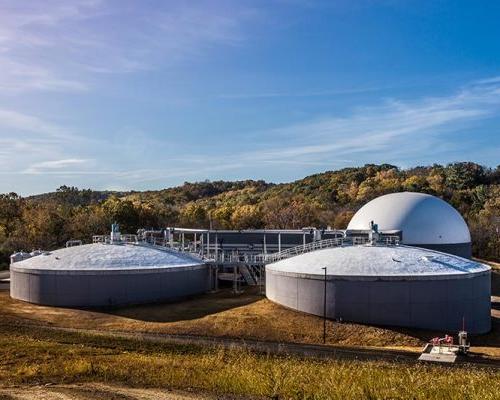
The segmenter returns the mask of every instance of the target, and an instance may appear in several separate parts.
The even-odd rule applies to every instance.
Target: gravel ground
[[[100,399],[117,400],[202,400],[216,399],[214,397],[210,397],[200,394],[158,389],[142,389],[93,383],[84,383],[86,384],[62,385],[36,386],[20,386],[5,388],[0,388],[0,400],[15,400],[19,399],[28,400],[94,400]]]

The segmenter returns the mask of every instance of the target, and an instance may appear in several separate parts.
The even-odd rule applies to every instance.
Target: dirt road
[[[216,397],[210,397],[199,394],[185,392],[164,390],[160,389],[147,389],[131,388],[123,386],[108,385],[95,383],[86,383],[82,384],[62,385],[36,386],[19,386],[7,388],[0,388],[0,400],[87,400],[99,400],[103,399],[112,400],[207,400],[216,399]]]

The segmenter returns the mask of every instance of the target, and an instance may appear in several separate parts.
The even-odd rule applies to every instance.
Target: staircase
[[[239,270],[245,281],[248,285],[253,286],[257,285],[258,282],[257,281],[250,271],[247,265],[242,264],[240,265],[239,266]]]

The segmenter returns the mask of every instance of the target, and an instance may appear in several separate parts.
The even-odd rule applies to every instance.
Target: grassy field
[[[0,386],[5,387],[16,385],[64,384],[94,382],[125,384],[129,387],[145,387],[188,390],[200,393],[229,397],[289,399],[455,399],[497,399],[500,392],[500,372],[486,369],[470,368],[448,368],[436,366],[381,362],[340,361],[304,359],[288,356],[259,355],[244,351],[219,348],[204,348],[193,345],[177,345],[136,340],[44,330],[39,328],[25,328],[12,325],[0,325]]]
[[[401,362],[304,359],[293,355],[284,356],[255,354],[247,350],[156,342],[112,336],[113,331],[181,334],[315,344],[322,342],[322,319],[286,309],[272,303],[251,289],[238,297],[226,290],[176,303],[129,307],[111,310],[84,310],[44,307],[12,300],[7,290],[0,291],[0,399],[31,398],[57,399],[62,394],[78,399],[110,398],[124,400],[140,399],[249,398],[304,399],[498,399],[500,391],[500,370],[465,366],[449,368],[432,365],[408,364]],[[435,332],[375,327],[357,324],[329,322],[327,340],[329,345],[418,349]],[[493,330],[488,334],[473,338],[473,350],[491,357],[500,357],[500,337],[498,303],[493,304]],[[59,331],[57,327],[100,330],[104,335]],[[495,296],[500,296],[500,270],[493,272],[492,291]],[[180,395],[165,390],[182,390]]]

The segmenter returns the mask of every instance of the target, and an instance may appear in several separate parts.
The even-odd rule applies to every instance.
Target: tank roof
[[[479,273],[486,273],[491,269],[486,265],[456,256],[431,250],[407,246],[377,246],[363,245],[361,246],[346,246],[324,249],[302,254],[270,264],[265,268],[274,272],[320,279],[324,276],[323,267],[327,267],[327,275],[331,277],[339,277],[355,279],[361,278],[412,279],[439,279],[467,277]]]
[[[117,245],[98,243],[71,247],[60,249],[17,262],[10,267],[13,269],[63,271],[106,271],[129,270],[151,269],[185,267],[203,264],[203,262],[190,255],[146,245],[127,244]]]
[[[348,225],[347,230],[367,230],[371,221],[377,224],[380,231],[393,230],[401,230],[403,244],[442,244],[471,243],[470,233],[466,223],[458,211],[446,202],[439,198],[428,194],[412,192],[402,192],[384,195],[374,199],[363,206],[352,218]]]

